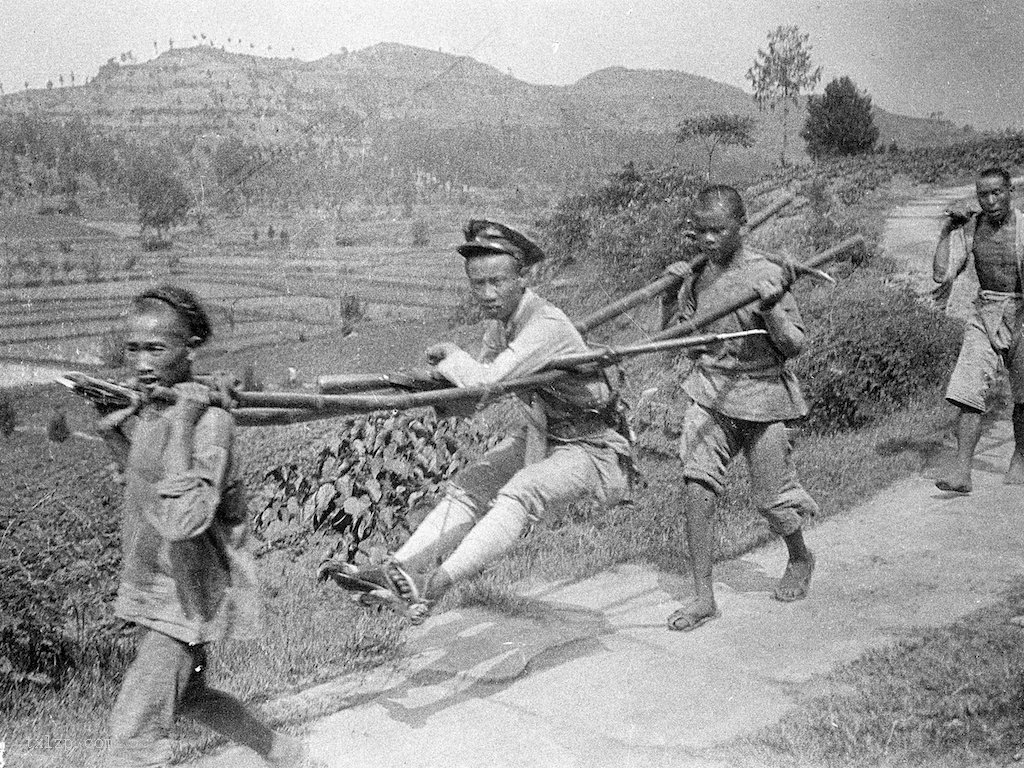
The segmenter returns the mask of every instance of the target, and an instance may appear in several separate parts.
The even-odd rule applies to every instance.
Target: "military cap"
[[[471,220],[463,231],[467,242],[457,247],[458,253],[467,258],[486,255],[505,254],[513,256],[523,266],[531,266],[543,260],[546,256],[541,248],[519,232],[502,224],[485,220]]]

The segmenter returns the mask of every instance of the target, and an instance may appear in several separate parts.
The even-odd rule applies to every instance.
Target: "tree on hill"
[[[706,178],[711,181],[713,156],[718,147],[733,146],[751,147],[754,143],[752,134],[754,126],[753,118],[736,114],[713,114],[688,118],[679,124],[676,134],[676,142],[681,143],[698,138],[703,144],[708,156]]]
[[[799,32],[799,26],[778,26],[774,31],[768,33],[767,50],[759,49],[753,65],[746,74],[753,87],[755,101],[761,111],[767,106],[773,111],[782,106],[782,141],[780,157],[782,166],[786,167],[786,152],[788,141],[788,118],[790,106],[798,106],[801,94],[814,88],[821,78],[822,68],[812,66],[810,55],[809,34]]]
[[[165,172],[156,172],[147,176],[141,183],[138,189],[138,203],[140,224],[143,230],[150,228],[155,230],[157,239],[162,239],[165,232],[172,226],[184,220],[192,206],[192,198],[182,181],[178,177]]]
[[[854,155],[871,151],[877,140],[879,131],[873,120],[871,97],[865,92],[860,92],[849,77],[845,76],[829,82],[821,96],[811,96],[808,101],[808,118],[801,134],[807,144],[808,153],[815,159],[828,156]]]

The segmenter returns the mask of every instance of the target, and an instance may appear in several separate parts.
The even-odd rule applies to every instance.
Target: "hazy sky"
[[[80,83],[110,57],[131,49],[140,61],[166,49],[172,37],[176,46],[192,45],[192,36],[202,33],[230,50],[313,59],[347,48],[357,49],[385,40],[472,56],[533,83],[567,83],[604,66],[680,69],[746,88],[744,75],[770,28],[791,23],[810,33],[814,60],[825,68],[822,86],[833,77],[848,75],[884,109],[922,116],[939,110],[955,122],[983,127],[1024,126],[1024,0],[674,0],[492,0],[71,0],[0,0],[0,80],[6,93],[23,88],[26,80],[35,88],[73,71]]]

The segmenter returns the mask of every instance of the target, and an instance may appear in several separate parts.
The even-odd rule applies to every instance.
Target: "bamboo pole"
[[[447,382],[440,380],[429,370],[398,373],[368,374],[328,374],[318,378],[318,391],[325,394],[338,394],[390,389],[421,391],[447,387]],[[666,273],[647,286],[631,293],[586,316],[574,325],[583,334],[619,315],[679,285],[682,278]],[[744,234],[754,231],[776,215],[794,200],[793,195],[788,193],[753,216],[744,229]],[[693,269],[698,269],[706,262],[707,256],[699,255],[690,264]]]
[[[637,290],[604,307],[580,319],[575,324],[581,334],[585,334],[596,327],[680,284],[682,279],[672,274],[666,273],[646,287]],[[743,230],[743,236],[757,229],[773,217],[794,200],[793,194],[787,194],[752,217]],[[689,263],[694,270],[702,266],[708,258],[703,255],[699,255]]]
[[[526,389],[541,387],[573,374],[597,369],[621,359],[644,354],[705,345],[726,340],[765,333],[759,329],[723,334],[707,334],[568,355],[550,361],[544,370],[528,376],[487,385],[458,387],[449,384],[444,388],[431,391],[396,393],[332,395],[317,393],[235,391],[229,395],[211,389],[209,393],[210,403],[245,416],[255,423],[291,423],[307,419],[296,411],[314,414],[311,418],[386,410],[400,410],[472,399],[488,398]],[[119,399],[126,406],[133,397],[141,396],[164,402],[175,402],[176,394],[173,389],[156,386],[141,393],[123,385],[115,384],[80,373],[69,373],[57,381],[90,399],[102,399],[113,406]]]
[[[752,288],[745,291],[738,291],[736,297],[725,305],[699,312],[690,320],[665,329],[651,338],[656,341],[681,337],[703,328],[749,304],[759,300],[760,294]],[[863,236],[858,235],[847,239],[803,262],[802,266],[814,269],[818,268],[848,251],[864,243]],[[784,271],[783,284],[788,287],[799,275],[790,275]]]

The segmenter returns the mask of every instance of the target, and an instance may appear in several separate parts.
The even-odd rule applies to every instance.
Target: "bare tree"
[[[788,141],[788,119],[790,106],[798,106],[801,94],[814,88],[821,78],[822,67],[813,67],[810,54],[809,34],[800,32],[799,26],[780,26],[768,33],[767,50],[759,49],[753,65],[746,74],[753,87],[755,102],[762,111],[766,106],[774,112],[776,108],[782,106],[782,141],[780,159],[782,166],[786,167],[786,152]]]

